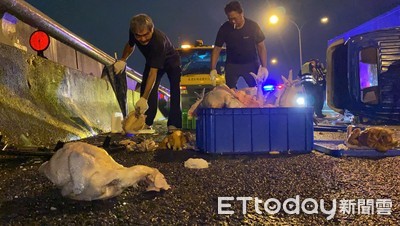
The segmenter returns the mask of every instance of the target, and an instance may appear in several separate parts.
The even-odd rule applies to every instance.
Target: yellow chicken
[[[347,137],[346,142],[347,146],[366,147],[372,148],[380,152],[385,152],[388,150],[392,149],[398,145],[398,141],[394,140],[394,131],[390,129],[381,127],[369,127],[362,131],[360,128],[356,128],[350,124],[347,129]]]
[[[175,131],[171,134],[167,135],[161,142],[160,141],[159,148],[164,149],[181,150],[186,147],[188,141],[187,138],[186,134],[179,130]]]

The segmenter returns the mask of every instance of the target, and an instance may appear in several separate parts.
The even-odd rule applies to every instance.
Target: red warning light
[[[32,49],[36,51],[41,52],[47,49],[50,43],[50,38],[48,34],[43,31],[39,30],[38,30],[34,32],[33,32],[30,37],[30,45]]]

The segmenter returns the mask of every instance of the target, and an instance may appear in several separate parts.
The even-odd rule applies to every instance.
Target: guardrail
[[[22,0],[0,0],[0,11],[5,11],[10,13],[25,23],[44,31],[52,37],[97,61],[105,65],[109,65],[115,62],[115,59],[101,50],[97,48],[88,42],[81,38],[53,20],[43,13],[28,3]],[[142,80],[142,75],[129,67],[127,67],[127,73],[128,77],[140,83]],[[166,87],[160,86],[159,91],[165,95],[170,96],[169,91]]]

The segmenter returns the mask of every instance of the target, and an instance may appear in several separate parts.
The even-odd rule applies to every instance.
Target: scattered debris
[[[205,160],[201,158],[189,158],[188,160],[184,162],[184,167],[192,169],[202,169],[207,168],[209,167],[209,163]]]
[[[139,143],[134,147],[134,150],[139,152],[154,151],[158,148],[158,146],[154,140],[150,138],[151,139],[146,139]]]
[[[117,144],[125,146],[128,151],[134,151],[137,144],[132,140],[128,139],[124,139],[124,140],[119,141],[119,143]]]
[[[347,110],[346,109],[343,115],[339,115],[339,117],[335,120],[333,122],[334,126],[335,125],[350,124],[354,122],[354,115]]]
[[[338,146],[337,144],[337,149],[340,150],[349,150],[349,148],[344,144],[339,144]]]
[[[158,147],[158,146],[154,140],[150,138],[149,139],[145,139],[141,141],[137,142],[133,141],[134,140],[127,139],[120,141],[119,144],[125,146],[128,151],[142,152],[151,151],[155,151]]]

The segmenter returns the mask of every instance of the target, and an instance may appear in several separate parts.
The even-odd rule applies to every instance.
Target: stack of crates
[[[272,151],[282,153],[311,153],[313,146],[313,108],[224,108],[222,109],[202,109],[198,110],[198,115],[196,133],[196,140],[197,148],[203,152],[224,154],[237,153],[269,153]]]
[[[182,110],[182,129],[189,130],[195,130],[196,128],[196,118],[189,118],[188,115],[188,110]]]

